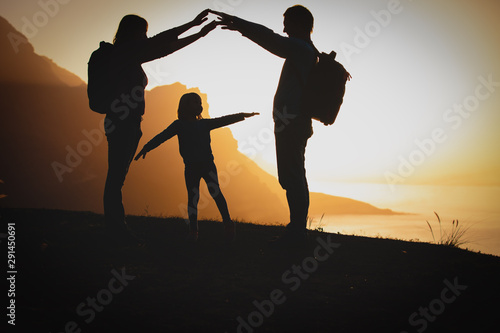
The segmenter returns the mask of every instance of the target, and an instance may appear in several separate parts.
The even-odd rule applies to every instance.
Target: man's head
[[[311,13],[308,9],[303,6],[299,5],[295,5],[287,9],[284,14],[284,32],[286,33],[291,37],[295,37],[304,38],[309,37],[313,29],[314,19]]]

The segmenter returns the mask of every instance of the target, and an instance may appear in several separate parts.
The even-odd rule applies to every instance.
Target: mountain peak
[[[16,56],[20,54],[27,54],[34,53],[34,48],[29,42],[27,38],[20,32],[15,29],[4,17],[0,16],[0,30],[1,34],[0,41],[0,46],[3,51],[7,57],[11,58]],[[4,56],[4,54],[1,55]]]
[[[58,85],[78,86],[85,83],[78,76],[56,65],[53,61],[46,57],[36,54],[33,46],[25,36],[17,30],[4,18],[0,16],[0,48],[2,51],[0,54],[0,61],[2,65],[0,68],[0,82],[4,83],[23,84]]]

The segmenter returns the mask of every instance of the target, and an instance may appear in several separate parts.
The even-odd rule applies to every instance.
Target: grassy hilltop
[[[237,242],[229,247],[222,243],[222,223],[214,221],[200,221],[200,238],[197,244],[187,244],[184,240],[186,225],[183,219],[129,216],[129,224],[147,242],[144,247],[110,247],[104,235],[102,215],[85,212],[19,209],[1,209],[0,214],[4,233],[6,223],[15,223],[16,237],[16,327],[16,331],[59,332],[422,332],[487,332],[494,327],[500,296],[500,258],[449,247],[420,243],[323,233],[314,230],[310,234],[310,243],[306,248],[294,250],[273,249],[268,246],[268,240],[282,232],[284,227],[237,223]]]

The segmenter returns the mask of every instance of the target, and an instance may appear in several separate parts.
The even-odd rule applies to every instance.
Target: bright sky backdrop
[[[327,52],[334,50],[354,79],[348,84],[343,106],[335,124],[329,128],[315,122],[315,134],[309,142],[307,153],[307,169],[311,183],[332,182],[365,182],[392,185],[405,184],[500,185],[499,125],[500,121],[500,44],[497,39],[500,28],[500,2],[496,0],[358,0],[305,0],[300,3],[309,8],[316,19],[312,38],[318,49]],[[285,0],[266,1],[262,0],[148,0],[134,1],[112,0],[73,0],[1,1],[0,13],[16,28],[26,34],[38,54],[45,55],[86,81],[86,62],[101,40],[111,41],[121,18],[126,14],[136,13],[149,21],[149,36],[189,21],[205,8],[220,10],[262,24],[282,34],[283,11],[298,2]],[[207,94],[212,117],[241,111],[262,113],[260,117],[247,126],[239,124],[232,133],[239,142],[239,149],[269,172],[275,174],[274,140],[272,134],[272,103],[283,61],[257,46],[237,33],[218,29],[203,39],[170,56],[144,65],[150,80],[148,89],[178,81],[189,87],[198,87]]]

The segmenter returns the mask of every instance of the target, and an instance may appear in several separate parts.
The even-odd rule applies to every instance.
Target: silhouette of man
[[[209,11],[205,10],[192,21],[180,26],[163,32],[151,38],[147,37],[148,24],[146,20],[136,15],[127,15],[122,18],[112,44],[101,42],[99,50],[106,52],[109,60],[105,67],[110,87],[111,101],[106,109],[105,130],[108,143],[108,169],[103,198],[106,227],[112,241],[129,244],[137,244],[137,240],[127,227],[125,220],[125,213],[122,201],[122,189],[130,165],[136,152],[142,134],[141,123],[145,109],[144,92],[148,80],[141,66],[143,63],[166,56],[188,45],[207,34],[216,27],[217,23],[213,22],[205,26],[196,34],[181,39],[177,37],[194,26],[199,25],[206,21]],[[94,53],[89,62],[89,79],[91,65],[93,60]]]
[[[284,31],[289,37],[281,36],[264,26],[241,19],[224,13],[211,11],[222,19],[220,23],[223,29],[238,31],[244,36],[275,55],[285,59],[278,86],[274,99],[273,116],[275,127],[275,135],[278,177],[281,186],[286,192],[290,215],[290,221],[287,226],[285,234],[280,238],[278,243],[288,245],[298,245],[307,241],[307,231],[306,227],[309,204],[309,193],[305,168],[305,150],[308,140],[312,134],[311,118],[300,112],[300,102],[305,83],[317,59],[316,52],[310,37],[313,26],[313,17],[308,8],[298,5],[287,9],[284,14]]]

